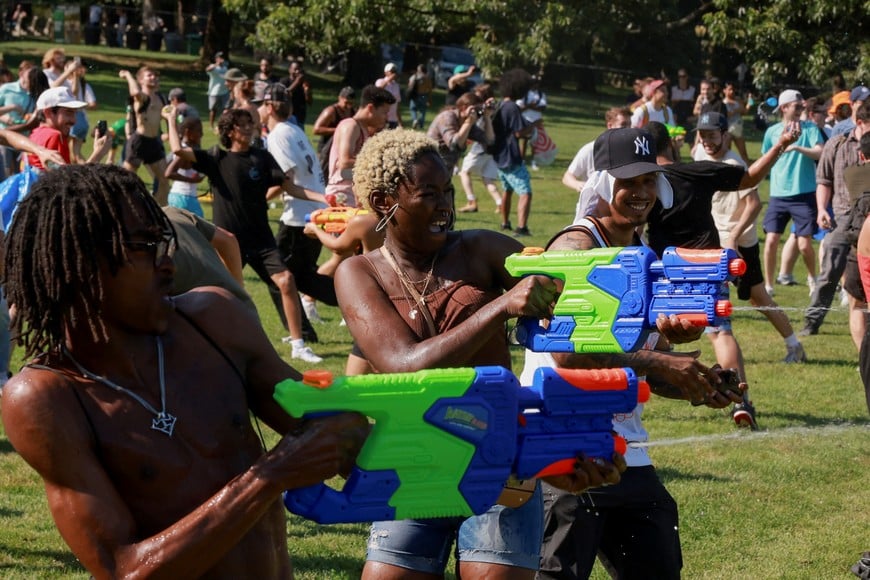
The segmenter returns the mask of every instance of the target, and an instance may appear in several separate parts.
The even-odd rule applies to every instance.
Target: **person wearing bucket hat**
[[[701,161],[684,164],[678,162],[678,156],[665,125],[654,122],[647,127],[656,145],[658,164],[663,166],[668,180],[673,188],[673,205],[669,208],[658,202],[649,217],[648,230],[650,247],[660,256],[667,246],[704,249],[717,249],[721,247],[717,228],[712,216],[712,197],[716,191],[745,189],[757,186],[770,170],[776,161],[796,140],[800,134],[799,125],[790,125],[779,136],[777,143],[747,169],[713,161]],[[713,343],[719,364],[724,368],[741,368],[742,356],[739,345],[728,327],[723,325]],[[736,404],[732,412],[732,417],[738,426],[758,429],[753,408],[746,394],[742,403]],[[701,115],[699,126],[721,128],[723,114],[709,112]],[[746,376],[741,374],[740,381],[746,384]]]
[[[548,485],[543,485],[545,522],[539,578],[584,578],[589,576],[599,554],[617,577],[679,578],[682,564],[677,505],[657,475],[647,449],[630,445],[624,457],[627,465],[619,484],[591,489],[577,495],[567,493]],[[548,250],[588,250],[601,247],[642,246],[636,229],[644,224],[657,199],[667,206],[670,189],[659,165],[653,136],[641,129],[621,128],[607,131],[596,139],[593,151],[597,176],[606,174],[610,181],[604,193],[610,210],[602,217],[581,217],[553,238]],[[719,381],[717,373],[692,355],[669,352],[669,344],[697,340],[701,332],[674,318],[662,317],[656,322],[662,338],[656,333],[641,351],[625,354],[558,354],[525,352],[525,362],[520,381],[529,384],[535,370],[541,367],[596,368],[627,366],[646,376],[653,392],[661,396],[686,400],[721,409],[735,400],[716,391],[714,387]],[[643,403],[630,413],[613,417],[613,429],[628,442],[648,441],[649,437],[642,421]],[[590,180],[585,187],[595,187]]]
[[[763,154],[777,147],[782,135],[787,132],[796,133],[798,139],[785,150],[770,172],[770,199],[763,220],[763,229],[766,234],[763,259],[765,284],[768,289],[772,289],[777,273],[776,265],[780,239],[788,222],[792,221],[799,251],[803,258],[807,271],[809,285],[815,285],[816,259],[812,239],[817,230],[816,173],[816,163],[820,158],[825,138],[814,122],[800,120],[806,105],[802,93],[793,89],[786,89],[780,93],[775,111],[781,113],[781,121],[768,127],[763,138],[762,147]]]

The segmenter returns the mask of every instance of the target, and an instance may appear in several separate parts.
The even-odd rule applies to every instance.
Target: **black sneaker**
[[[515,237],[519,237],[530,236],[531,234],[528,228],[526,227],[519,227],[514,230],[514,235]]]
[[[810,326],[806,326],[800,330],[797,334],[798,337],[805,337],[813,335],[817,335],[819,332],[818,328],[814,328]]]
[[[753,431],[758,431],[759,427],[755,418],[755,410],[753,405],[748,402],[735,404],[731,412],[732,418],[738,427],[744,428],[748,427]]]
[[[513,229],[510,221],[507,222],[502,224],[501,223],[500,229],[503,231],[510,231]]]

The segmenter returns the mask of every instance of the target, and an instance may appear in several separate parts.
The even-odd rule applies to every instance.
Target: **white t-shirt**
[[[317,155],[306,135],[299,127],[289,122],[283,122],[275,126],[270,132],[267,138],[267,149],[285,173],[292,169],[294,173],[294,185],[323,194],[324,188],[323,175]],[[301,227],[305,226],[305,216],[318,209],[326,207],[324,203],[296,198],[283,193],[284,210],[280,219],[282,223],[288,226]]]
[[[588,143],[581,147],[569,165],[567,171],[576,178],[586,182],[594,171],[594,141]],[[597,205],[599,197],[592,192],[588,192],[585,197],[580,193],[575,211],[575,216],[582,217],[588,215]]]
[[[730,233],[740,218],[748,202],[747,197],[755,188],[749,188],[737,191],[717,191],[712,198],[712,215],[719,233],[720,243],[724,246],[730,238]],[[693,157],[695,161],[718,161],[746,169],[747,165],[739,155],[733,151],[728,150],[722,159],[715,159],[708,155],[701,145],[694,149]],[[741,247],[751,247],[759,243],[755,219],[746,228],[740,236],[737,245]]]
[[[638,107],[633,113],[631,119],[631,128],[640,128],[653,121],[665,124],[673,124],[675,120],[672,110],[668,106],[664,106],[661,110],[656,110],[651,102],[647,102],[642,107]],[[644,111],[647,111],[646,119],[644,119]]]

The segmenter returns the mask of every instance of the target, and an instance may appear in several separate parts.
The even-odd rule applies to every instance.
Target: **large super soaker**
[[[512,276],[540,274],[563,281],[564,287],[556,303],[553,316],[546,328],[535,319],[521,319],[516,330],[519,343],[536,352],[608,353],[633,351],[642,346],[650,331],[655,328],[658,314],[674,315],[699,326],[719,326],[731,314],[732,306],[728,298],[728,282],[745,273],[746,263],[731,249],[699,250],[668,247],[659,260],[650,248],[640,246],[599,248],[588,250],[544,251],[539,248],[528,248],[523,253],[508,256],[505,267]]]
[[[373,420],[372,430],[356,460],[356,465],[341,490],[322,484],[285,492],[285,506],[292,512],[321,523],[330,523],[474,515],[484,512],[496,503],[508,478],[526,479],[572,472],[578,456],[611,459],[615,450],[624,453],[625,441],[612,433],[612,414],[628,412],[649,398],[649,388],[631,369],[585,370],[541,368],[535,372],[533,385],[524,389],[510,371],[496,366],[427,370],[400,374],[378,374],[333,378],[307,374],[303,381],[284,380],[275,387],[274,398],[285,411],[296,417],[351,411],[362,413]]]

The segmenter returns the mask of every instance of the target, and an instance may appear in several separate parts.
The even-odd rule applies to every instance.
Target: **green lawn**
[[[819,579],[849,577],[848,569],[870,545],[870,485],[870,423],[857,370],[857,354],[849,336],[847,313],[836,303],[819,335],[803,340],[810,361],[802,366],[779,363],[786,351],[781,339],[762,315],[747,308],[735,311],[734,329],[744,351],[753,400],[759,412],[760,433],[737,432],[726,413],[656,397],[647,407],[647,425],[653,441],[666,442],[650,451],[664,481],[680,505],[685,578],[755,578]],[[13,451],[0,428],[0,578],[88,577],[60,538],[48,514],[42,488],[34,474]],[[545,116],[549,132],[561,151],[555,164],[533,174],[534,197],[528,245],[540,245],[572,219],[577,195],[562,186],[559,179],[578,148],[601,131],[603,110],[622,99],[613,90],[596,97],[559,93],[549,95],[551,105]],[[111,52],[70,46],[96,65],[88,79],[94,84],[101,107],[90,118],[114,120],[123,114],[125,88],[116,75],[120,65],[135,68],[142,60],[152,60],[163,73],[163,90],[184,85],[191,103],[205,112],[205,77],[190,57],[121,50]],[[288,517],[289,547],[300,579],[357,578],[364,558],[367,528],[362,525],[321,526],[292,516]],[[313,348],[325,358],[324,367],[340,373],[351,342],[337,309],[319,306],[325,322],[316,327],[322,341]],[[279,353],[289,359],[289,346],[279,342],[284,332],[262,284],[250,270],[246,270],[246,283],[260,309],[265,328]],[[776,287],[776,300],[785,308],[797,330],[801,327],[802,309],[808,303],[807,286]],[[488,196],[479,185],[480,213],[459,215],[457,228],[495,228],[499,224]],[[338,92],[337,78],[314,76],[315,101],[309,122]],[[0,44],[0,50],[13,65],[23,55],[39,58],[48,45],[24,42]],[[703,360],[712,364],[712,351],[706,339],[683,349],[700,348]],[[748,132],[749,155],[758,156],[760,134]],[[515,350],[515,371],[521,368],[521,350]],[[805,280],[803,266],[799,263],[795,279]],[[205,147],[214,143],[214,135],[206,135]],[[767,183],[761,185],[762,198],[767,199]],[[594,578],[607,577],[599,567]],[[21,363],[19,350],[13,368]]]

